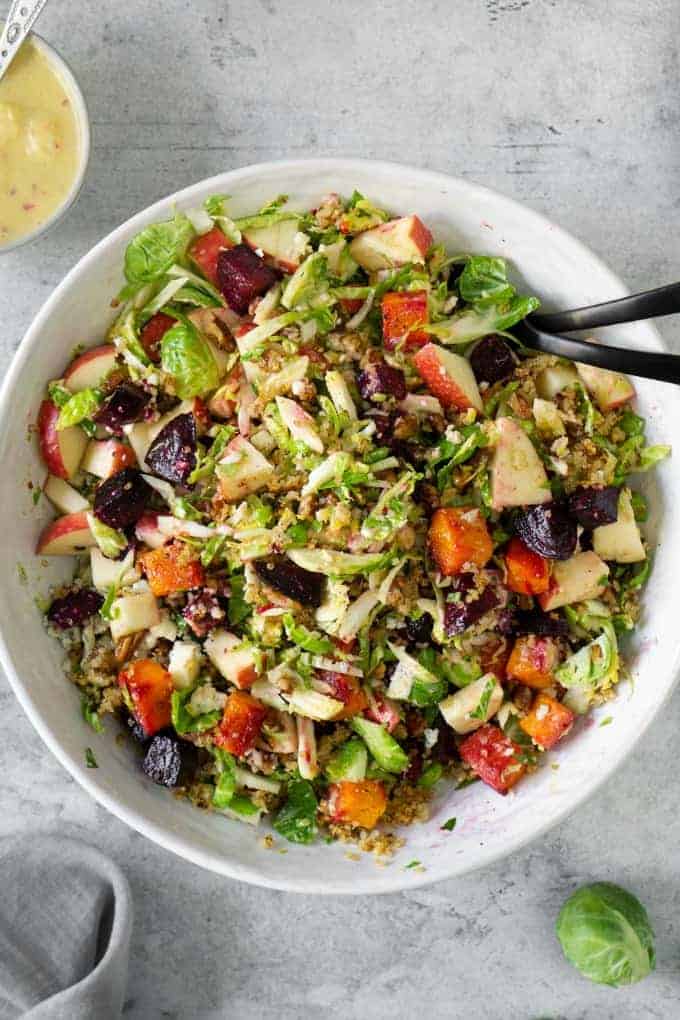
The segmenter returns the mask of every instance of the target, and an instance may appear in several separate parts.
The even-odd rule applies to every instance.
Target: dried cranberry
[[[95,422],[104,426],[116,435],[122,434],[122,426],[139,420],[143,417],[143,413],[150,400],[150,395],[142,387],[130,382],[124,382],[117,386],[103,404],[94,417]]]
[[[184,484],[196,466],[196,447],[197,437],[196,422],[193,413],[189,412],[175,416],[169,421],[152,442],[145,456],[146,463],[154,474],[173,484]]]
[[[81,626],[85,621],[98,612],[104,601],[103,597],[95,590],[86,588],[74,590],[53,601],[47,613],[47,617],[52,624],[60,629],[68,629],[75,626]]]
[[[138,742],[143,745],[148,743],[149,738],[143,727],[138,721],[134,715],[131,714],[127,716],[126,722],[131,736]]]
[[[357,381],[359,391],[363,399],[367,401],[375,401],[377,397],[392,397],[397,400],[402,400],[406,395],[406,386],[404,373],[399,369],[393,367],[382,361],[368,364],[365,369],[359,373]]]
[[[277,282],[278,274],[245,244],[240,244],[228,249],[219,250],[217,261],[217,282],[230,308],[238,314],[243,316],[247,313],[251,301],[256,297],[265,293]]]
[[[409,751],[409,765],[404,775],[404,779],[409,782],[414,783],[420,778],[423,770],[423,757],[421,751],[415,748]]]
[[[568,498],[568,510],[584,528],[591,529],[603,525],[614,523],[618,516],[618,508],[619,490],[617,486],[595,487],[588,487],[584,486],[576,489]]]
[[[294,564],[288,557],[280,556],[258,561],[254,564],[256,572],[262,581],[286,596],[305,605],[316,607],[320,606],[322,601],[325,583],[325,578],[323,574],[309,571]]]
[[[187,778],[195,761],[195,752],[192,745],[173,736],[161,734],[153,737],[146,752],[142,765],[142,769],[147,776],[158,784],[168,787],[176,787]]]
[[[565,619],[553,614],[544,613],[538,610],[534,611],[517,612],[515,619],[515,632],[521,634],[529,633],[544,637],[563,637],[569,635],[569,625]]]
[[[226,614],[217,597],[213,592],[204,590],[190,594],[183,612],[183,616],[188,625],[197,637],[203,638],[213,629],[223,623]]]
[[[551,502],[530,507],[517,513],[514,518],[514,529],[528,548],[546,558],[561,560],[569,559],[574,553],[577,541],[577,524],[570,516],[564,504],[557,502]]]
[[[488,584],[480,595],[467,602],[466,597],[472,588],[474,580],[472,574],[462,574],[456,577],[451,587],[452,591],[460,595],[459,601],[446,602],[444,617],[444,630],[448,636],[453,636],[464,631],[501,603],[500,595],[493,585]]]
[[[95,492],[93,508],[94,515],[105,524],[116,529],[123,529],[137,522],[144,513],[152,492],[150,487],[137,469],[128,467],[102,482]]]
[[[475,346],[470,355],[470,364],[478,382],[486,382],[492,384],[509,377],[516,367],[517,361],[508,343],[502,338],[494,334],[483,338]]]
[[[433,623],[431,616],[427,613],[424,613],[416,619],[407,616],[404,622],[404,628],[406,640],[411,643],[418,644],[430,643],[432,635]]]

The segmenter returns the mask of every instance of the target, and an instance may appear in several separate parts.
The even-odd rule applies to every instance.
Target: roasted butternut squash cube
[[[180,592],[203,586],[205,579],[204,570],[198,559],[196,559],[190,547],[180,542],[172,542],[142,554],[139,558],[139,562],[146,576],[152,592],[157,597],[165,596],[174,592]]]
[[[446,576],[454,575],[462,571],[465,565],[471,563],[481,567],[487,563],[493,553],[493,543],[488,531],[485,519],[477,507],[449,507],[436,510],[431,521],[429,531],[429,544],[432,555],[441,573]]]
[[[555,699],[543,693],[539,693],[534,700],[530,712],[520,723],[521,728],[529,735],[536,744],[545,749],[550,749],[569,731],[576,717],[573,712]]]
[[[137,720],[149,737],[171,724],[171,697],[173,690],[172,676],[158,663],[150,659],[137,659],[125,666],[118,675],[118,684],[127,690]]]
[[[558,646],[552,638],[533,635],[518,637],[514,645],[507,665],[506,672],[508,679],[519,681],[527,686],[539,689],[549,687],[555,683],[553,672],[558,664],[560,656]]]
[[[358,782],[342,781],[329,786],[328,803],[329,813],[332,821],[345,823],[370,830],[375,826],[386,810],[387,798],[382,782],[374,780],[363,780]]]

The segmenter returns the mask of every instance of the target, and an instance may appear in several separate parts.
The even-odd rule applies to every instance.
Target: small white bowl
[[[416,212],[450,249],[505,255],[529,292],[543,297],[546,306],[572,307],[625,294],[624,286],[593,253],[545,218],[505,197],[461,179],[387,163],[326,159],[273,163],[227,172],[188,188],[138,214],[103,240],[75,266],[41,309],[15,356],[0,398],[0,462],[3,466],[0,508],[5,540],[0,545],[0,658],[23,708],[50,749],[85,789],[114,814],[156,842],[188,860],[219,873],[264,886],[310,893],[375,893],[404,889],[462,874],[499,859],[541,834],[579,806],[615,769],[645,731],[674,687],[679,660],[676,607],[673,596],[680,570],[680,458],[671,459],[642,481],[652,509],[645,530],[656,553],[655,569],[644,595],[644,616],[632,649],[635,685],[621,684],[618,697],[578,725],[549,758],[560,766],[555,772],[548,762],[504,799],[479,782],[458,792],[440,782],[431,820],[403,831],[408,843],[389,866],[379,869],[369,854],[352,861],[344,844],[297,846],[275,839],[288,853],[265,849],[251,827],[194,809],[142,777],[131,747],[116,743],[114,723],[107,722],[105,735],[97,736],[80,717],[78,692],[62,677],[60,646],[46,634],[34,602],[35,589],[68,574],[71,564],[53,562],[44,570],[32,553],[39,529],[52,515],[44,500],[34,508],[27,482],[41,483],[45,473],[33,441],[26,440],[47,380],[59,376],[75,343],[100,343],[113,314],[109,302],[121,285],[125,245],[141,228],[180,209],[198,206],[210,193],[230,193],[235,216],[251,212],[279,193],[289,193],[293,207],[310,208],[329,190],[349,195],[355,187],[396,214]],[[680,406],[675,389],[638,379],[639,407],[647,419],[649,442],[671,442],[680,436]],[[615,329],[617,339],[652,351],[662,347],[656,330],[647,322]],[[100,768],[87,770],[83,749],[92,746]],[[452,815],[458,819],[454,832],[441,831],[441,825]],[[27,584],[16,569],[19,560],[29,574]],[[424,870],[404,868],[413,858],[420,861]]]
[[[70,67],[57,51],[39,35],[35,33],[29,33],[29,37],[38,51],[42,53],[57,73],[70,101],[78,127],[79,156],[78,169],[70,190],[62,202],[46,220],[31,231],[0,247],[0,256],[15,250],[33,241],[50,230],[62,219],[75,203],[80,193],[89,163],[91,140],[89,114],[83,93]]]

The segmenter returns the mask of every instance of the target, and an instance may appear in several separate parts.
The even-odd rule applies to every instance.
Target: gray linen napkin
[[[132,921],[131,895],[127,881],[116,864],[92,847],[68,838],[44,835],[0,841],[0,1020],[119,1020],[125,993]]]

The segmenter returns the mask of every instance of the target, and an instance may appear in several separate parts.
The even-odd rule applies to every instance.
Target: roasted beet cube
[[[477,381],[492,384],[507,378],[511,375],[515,368],[517,361],[508,343],[501,337],[494,334],[481,339],[475,346],[469,358],[471,367]]]
[[[116,387],[100,408],[94,417],[96,423],[102,425],[118,436],[122,433],[122,426],[140,420],[150,400],[150,394],[140,386],[130,382],[124,382]]]
[[[396,400],[402,400],[406,395],[406,386],[404,373],[399,369],[392,367],[382,360],[367,365],[365,369],[359,373],[357,381],[360,394],[364,400],[378,402],[390,396]]]
[[[277,281],[279,275],[245,244],[239,244],[232,248],[219,250],[217,261],[217,277],[218,285],[231,309],[240,315],[245,315],[252,300],[268,291]]]
[[[197,637],[203,638],[213,629],[223,623],[226,614],[218,599],[217,595],[210,591],[204,590],[190,594],[183,612],[183,616],[188,625]]]
[[[488,584],[480,594],[473,592],[473,574],[461,574],[455,578],[449,590],[458,597],[458,601],[448,601],[445,606],[444,619],[444,628],[447,635],[452,636],[461,633],[479,620],[483,616],[499,605],[501,601],[500,595],[492,584]]]
[[[316,607],[321,606],[325,584],[325,578],[323,574],[309,571],[295,564],[287,556],[275,556],[254,562],[255,571],[263,582],[288,597],[304,605]]]
[[[95,492],[93,507],[94,515],[105,524],[115,529],[123,529],[136,523],[144,513],[152,492],[150,487],[137,469],[128,467],[102,482]]]
[[[97,613],[104,601],[102,596],[96,590],[85,588],[74,590],[53,601],[47,613],[48,621],[60,629],[68,629],[75,626],[80,626],[88,619]]]
[[[159,311],[148,320],[140,332],[140,341],[148,357],[155,363],[160,363],[161,359],[160,343],[166,332],[177,324],[179,320]]]
[[[566,637],[569,633],[569,626],[567,620],[556,615],[535,610],[515,613],[514,626],[514,631],[519,634],[532,634],[549,637]]]
[[[576,489],[568,498],[568,510],[584,528],[589,529],[613,523],[617,520],[618,510],[619,488],[615,486],[597,487],[587,487],[583,486]]]
[[[515,531],[529,549],[543,557],[550,559],[565,560],[573,556],[577,542],[577,528],[575,520],[571,517],[563,503],[554,501],[549,503],[536,505],[520,511],[515,516],[513,522]]]
[[[146,463],[154,474],[173,484],[181,485],[185,483],[196,466],[196,450],[197,436],[196,421],[192,412],[174,416],[152,442],[145,456]]]
[[[404,628],[406,640],[411,643],[418,644],[425,644],[430,642],[432,637],[433,622],[429,613],[424,613],[417,618],[407,617],[404,622]]]
[[[173,736],[164,734],[159,734],[150,741],[142,764],[142,768],[145,774],[157,784],[172,788],[180,785],[188,779],[195,763],[195,751],[192,745]]]

